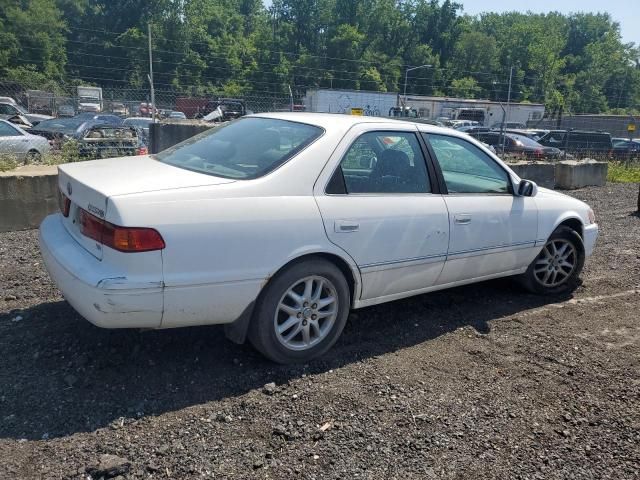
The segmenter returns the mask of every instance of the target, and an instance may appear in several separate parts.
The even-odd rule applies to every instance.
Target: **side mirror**
[[[530,180],[522,179],[518,185],[516,195],[526,197],[534,197],[537,193],[538,188],[536,183]]]

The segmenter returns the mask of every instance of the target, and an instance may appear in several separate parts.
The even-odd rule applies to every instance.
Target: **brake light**
[[[141,146],[143,147],[139,147],[136,152],[137,155],[147,155],[148,153],[148,148],[145,146]]]
[[[122,252],[144,252],[164,249],[165,245],[164,241],[159,233],[155,229],[139,227],[122,227],[103,220],[80,208],[79,215],[80,232],[84,235],[106,246]]]
[[[60,210],[64,217],[68,217],[69,215],[71,202],[69,198],[60,191],[59,194],[59,206]]]

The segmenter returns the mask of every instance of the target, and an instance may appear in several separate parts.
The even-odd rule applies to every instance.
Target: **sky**
[[[608,12],[614,20],[620,23],[622,36],[624,43],[634,42],[636,45],[640,45],[640,29],[638,25],[640,21],[640,0],[508,0],[462,0],[455,0],[464,6],[464,12],[473,15],[487,11],[501,12],[508,11],[517,11],[521,12],[532,11],[536,13],[546,13],[552,11],[558,11],[562,13],[583,12]],[[267,7],[271,5],[271,0],[262,0]]]
[[[455,0],[463,5],[465,13],[473,15],[487,11],[503,12],[508,11],[517,11],[522,12],[531,11],[535,13],[546,13],[552,11],[558,11],[562,13],[585,12],[608,12],[614,20],[620,23],[623,42],[633,42],[640,46],[640,0],[529,0],[483,0]]]

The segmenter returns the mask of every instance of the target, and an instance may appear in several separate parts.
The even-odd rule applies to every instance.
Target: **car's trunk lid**
[[[140,156],[72,163],[59,166],[58,182],[61,193],[70,199],[69,215],[62,221],[71,235],[88,251],[98,259],[102,259],[102,245],[81,233],[80,220],[80,208],[101,219],[109,221],[108,199],[113,196],[148,192],[162,190],[214,185],[234,182],[232,180],[194,172],[159,162],[148,156]],[[138,227],[153,226],[149,225],[130,225]]]

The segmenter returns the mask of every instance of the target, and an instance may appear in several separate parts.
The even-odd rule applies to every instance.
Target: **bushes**
[[[38,162],[31,162],[27,159],[18,159],[15,155],[9,154],[0,154],[0,171],[8,171],[13,170],[21,166],[30,164],[41,165],[55,165],[88,160],[88,158],[81,157],[78,143],[75,141],[67,141],[62,146],[60,150],[48,153],[42,156]]]

